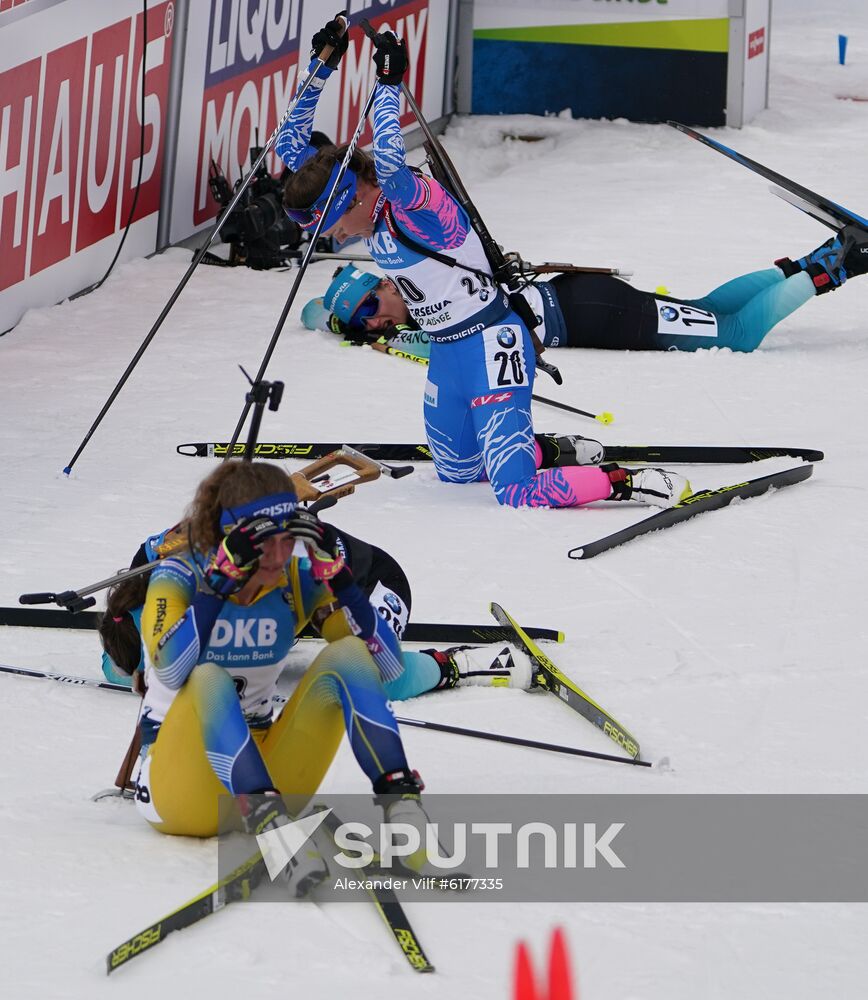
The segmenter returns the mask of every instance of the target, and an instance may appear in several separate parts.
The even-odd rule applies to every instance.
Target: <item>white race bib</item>
[[[717,319],[713,313],[692,306],[656,299],[658,322],[657,333],[675,336],[692,336],[713,339],[717,338]]]
[[[498,389],[510,386],[525,386],[528,380],[523,345],[522,331],[519,326],[506,324],[487,328],[482,332],[489,389]]]

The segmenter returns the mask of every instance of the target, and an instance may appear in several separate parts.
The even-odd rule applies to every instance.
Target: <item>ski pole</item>
[[[439,723],[395,716],[395,720],[399,725],[424,729],[529,748],[626,764],[642,767],[653,767],[650,762],[567,746]],[[67,675],[21,667],[0,664],[0,672],[40,679],[48,679],[77,686],[84,686],[132,694],[139,693],[124,685],[73,675]],[[287,699],[279,695],[273,697],[274,705],[283,704]]]
[[[600,414],[595,414],[569,405],[564,403],[534,394],[532,394],[532,399],[539,402],[571,412],[594,419],[604,424],[609,424],[613,422],[614,418],[613,414],[609,412],[604,412]]]
[[[365,126],[373,102],[376,82],[370,92],[356,129],[352,137],[330,193],[304,255],[260,366],[255,381],[261,381],[274,351],[319,237],[323,224],[327,217]],[[252,403],[247,401],[235,428],[226,458],[232,455]]]
[[[536,394],[532,394],[532,399],[538,402],[544,403],[581,415],[594,419],[604,424],[610,424],[614,419],[613,413],[605,412],[598,415]],[[371,348],[379,352],[391,355],[423,365],[428,365],[428,359],[419,357],[392,347],[386,343],[382,340],[370,344]]]
[[[400,725],[420,728],[469,737],[565,754],[621,763],[644,767],[652,767],[651,763],[637,759],[581,749],[573,747],[493,733],[416,719],[396,717],[396,721]]]
[[[478,236],[491,270],[491,277],[503,293],[505,286],[510,305],[529,331],[538,357],[537,367],[548,374],[558,385],[562,384],[562,376],[555,365],[542,359],[543,346],[535,332],[538,321],[529,303],[519,294],[522,278],[517,254],[506,255],[489,230],[471,199],[454,166],[421,111],[406,83],[401,82],[402,94],[425,136],[425,148],[433,176],[450,192],[466,213],[471,226]],[[449,255],[441,255],[437,259],[449,266],[463,267],[484,279],[489,276],[473,268],[467,268]],[[381,38],[366,18],[359,22],[367,36],[376,46]]]
[[[282,127],[315,78],[318,71],[332,53],[332,48],[326,47],[322,51],[315,67],[286,111],[262,149],[250,172],[244,179],[224,212],[220,215],[205,244],[196,252],[190,265],[112,391],[62,473],[69,476],[76,462],[158,331],[204,256],[219,233],[224,223],[231,215],[242,196],[256,176],[257,172],[276,141]]]

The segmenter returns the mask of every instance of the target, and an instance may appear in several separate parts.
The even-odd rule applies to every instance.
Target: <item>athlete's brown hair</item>
[[[323,193],[336,162],[342,162],[348,148],[329,145],[323,147],[297,171],[291,174],[287,179],[284,187],[283,204],[289,209],[305,209],[311,207]],[[373,186],[377,186],[378,182],[373,158],[362,150],[355,150],[349,162],[349,167],[358,177]]]
[[[224,536],[220,523],[221,512],[226,508],[232,508],[271,494],[286,492],[295,492],[291,477],[277,464],[265,462],[248,462],[240,460],[230,460],[224,462],[200,483],[186,514],[186,524],[191,545],[202,553],[218,545]]]

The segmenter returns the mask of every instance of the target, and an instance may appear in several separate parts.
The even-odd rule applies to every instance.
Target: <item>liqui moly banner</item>
[[[177,240],[206,225],[216,216],[218,207],[209,194],[208,175],[213,159],[232,185],[251,168],[250,146],[265,144],[287,108],[298,85],[298,75],[308,66],[311,35],[336,13],[333,0],[206,0],[190,6],[178,148],[172,195],[170,239]],[[407,40],[411,67],[406,81],[424,113],[434,119],[442,116],[449,13],[449,0],[368,0],[349,3],[350,45],[338,72],[328,81],[320,101],[315,127],[339,144],[350,139],[375,79],[371,44],[358,24],[367,17],[377,30],[391,29]],[[275,156],[267,164],[274,175],[283,168]],[[412,126],[412,117],[405,113],[402,124]],[[371,140],[368,128],[361,144]]]
[[[131,212],[141,165],[141,183],[123,259],[155,250],[167,117],[167,100],[174,28],[174,3],[149,3],[145,27],[140,0],[67,0],[53,3],[37,0],[17,4],[6,1],[0,7],[0,311],[0,332],[13,325],[28,306],[50,304],[100,278],[114,256],[119,236]],[[144,145],[142,141],[141,95],[144,56]]]
[[[52,304],[98,280],[109,266],[132,211],[132,222],[121,260],[147,254],[210,225],[218,210],[207,184],[212,159],[233,185],[250,167],[250,146],[266,142],[290,103],[309,56],[311,35],[337,13],[332,0],[0,0],[0,333],[14,325],[28,307]],[[407,82],[425,116],[434,121],[452,108],[445,105],[450,19],[457,0],[349,0],[350,38],[348,53],[323,92],[315,127],[340,144],[352,136],[375,78],[371,45],[358,23],[366,16],[378,30],[392,29],[407,40],[411,63]],[[276,175],[283,166],[272,155],[267,166]],[[403,125],[413,127],[411,115],[404,113]],[[361,144],[371,139],[367,128]]]

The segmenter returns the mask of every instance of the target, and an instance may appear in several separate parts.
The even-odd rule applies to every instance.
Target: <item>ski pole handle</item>
[[[340,24],[340,29],[338,33],[341,38],[348,30],[347,10],[343,10],[335,16],[334,20]],[[324,64],[325,64],[334,52],[334,46],[326,46],[322,49],[317,58]]]

